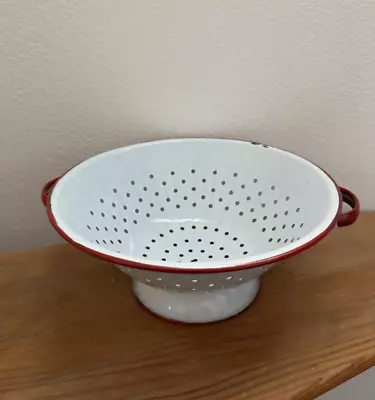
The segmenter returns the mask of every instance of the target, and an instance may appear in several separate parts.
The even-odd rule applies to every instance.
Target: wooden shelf
[[[250,308],[231,320],[204,326],[187,326],[162,321],[149,314],[132,296],[130,279],[116,268],[65,245],[0,255],[0,398],[10,400],[52,399],[99,400],[201,399],[262,400],[311,399],[375,364],[375,213],[363,214],[353,227],[337,229],[314,248],[277,266],[264,277],[259,296]]]

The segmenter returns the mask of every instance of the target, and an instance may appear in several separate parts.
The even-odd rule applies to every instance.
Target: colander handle
[[[58,177],[51,180],[44,185],[42,189],[41,196],[42,203],[46,206],[47,204],[48,197],[51,190],[56,183],[60,178],[61,177]]]
[[[339,227],[343,227],[351,225],[356,221],[359,215],[360,211],[360,205],[359,200],[355,194],[349,190],[340,186],[339,188],[342,195],[343,202],[349,205],[353,209],[347,212],[342,212],[338,219],[337,226]]]

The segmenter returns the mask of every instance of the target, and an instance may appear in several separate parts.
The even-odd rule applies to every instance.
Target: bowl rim
[[[165,273],[194,274],[202,274],[230,272],[261,267],[270,264],[285,260],[306,250],[318,243],[336,226],[341,214],[343,203],[343,197],[339,186],[333,178],[323,169],[318,165],[306,158],[289,151],[276,147],[267,145],[249,140],[243,140],[220,138],[187,138],[169,139],[153,140],[128,146],[126,148],[141,146],[147,144],[191,140],[219,140],[237,142],[249,143],[267,148],[269,147],[277,150],[281,150],[292,155],[299,157],[312,164],[324,173],[333,183],[337,191],[338,198],[337,211],[330,224],[321,232],[310,240],[285,252],[263,259],[238,264],[230,266],[204,267],[194,266],[196,267],[161,265],[156,265],[149,263],[144,263],[114,256],[104,253],[86,246],[72,239],[58,224],[52,210],[51,199],[53,190],[58,181],[66,175],[73,169],[91,158],[86,159],[78,163],[57,178],[54,179],[45,200],[45,204],[47,215],[52,226],[63,239],[76,248],[86,252],[93,256],[115,264],[121,265],[126,267]]]

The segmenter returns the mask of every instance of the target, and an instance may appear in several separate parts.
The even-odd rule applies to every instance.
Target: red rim
[[[49,194],[54,186],[60,178],[61,177],[58,177],[51,180],[44,185],[41,192],[41,199],[43,204],[47,207],[48,197]]]
[[[356,221],[359,216],[360,212],[360,205],[358,197],[352,192],[346,188],[340,187],[340,191],[342,195],[343,201],[353,208],[349,211],[341,214],[338,219],[337,223],[338,227],[343,227],[348,226],[352,224]]]
[[[231,272],[246,269],[255,268],[287,259],[308,249],[316,244],[320,241],[337,225],[342,226],[346,226],[355,222],[359,214],[359,200],[354,194],[345,188],[341,188],[327,172],[318,167],[330,178],[336,187],[338,193],[339,199],[337,211],[330,225],[325,230],[308,242],[284,253],[261,260],[241,264],[233,266],[212,268],[176,267],[151,265],[116,257],[94,250],[75,241],[62,230],[58,225],[51,209],[51,195],[54,187],[60,178],[70,171],[68,171],[60,177],[50,181],[44,186],[43,190],[48,185],[47,199],[43,198],[43,204],[46,199],[45,205],[48,217],[52,225],[59,235],[69,243],[75,247],[88,253],[96,257],[112,263],[128,267],[167,273],[194,274],[202,274],[222,272]],[[349,193],[356,199],[356,206],[351,212],[342,214],[341,212],[343,203],[343,199],[342,190],[344,194]],[[346,224],[339,223],[350,213],[350,217]],[[345,201],[350,205],[349,201]]]

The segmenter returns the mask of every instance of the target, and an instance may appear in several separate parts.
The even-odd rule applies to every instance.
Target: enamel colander
[[[271,264],[298,253],[321,240],[335,225],[342,226],[352,224],[360,213],[358,200],[353,193],[340,187],[321,169],[307,160],[288,152],[252,142],[218,139],[179,139],[149,142],[112,150],[87,159],[44,187],[42,195],[52,225],[68,241],[79,248],[115,264],[134,279],[134,290],[140,301],[157,314],[171,319],[188,322],[205,322],[219,320],[238,313],[252,301],[258,289],[259,277]],[[353,208],[350,212],[342,213],[343,200]]]

